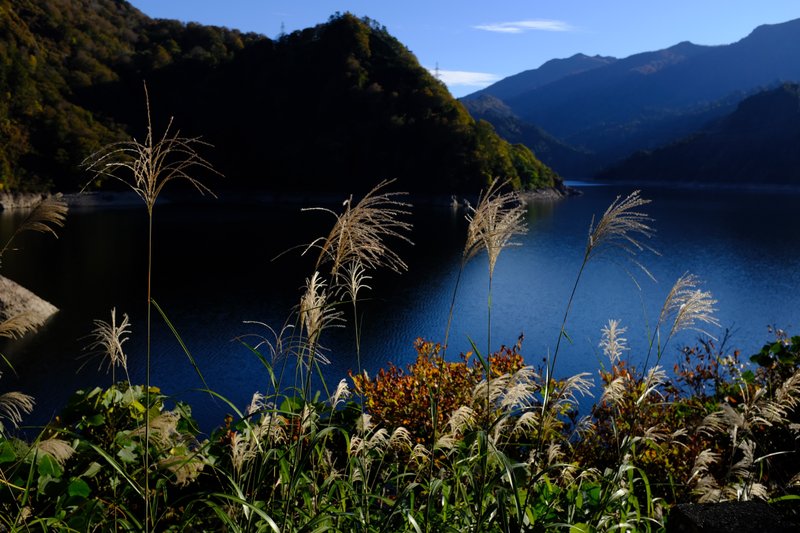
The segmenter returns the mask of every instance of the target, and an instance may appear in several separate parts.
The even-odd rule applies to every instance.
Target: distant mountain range
[[[600,178],[610,180],[711,183],[742,183],[768,185],[800,185],[800,84],[786,84],[776,89],[759,93],[742,101],[734,112],[712,123],[693,135],[652,151],[640,152],[601,173]]]
[[[574,177],[589,177],[602,168],[619,161],[639,150],[652,150],[698,131],[710,122],[732,113],[744,98],[787,82],[800,81],[800,19],[780,24],[760,26],[748,36],[733,44],[720,46],[702,46],[684,42],[663,50],[638,54],[622,59],[577,55],[570,58],[546,63],[539,68],[504,79],[461,100],[474,115],[489,121],[511,141],[527,143],[537,153],[537,141],[541,158],[562,174]],[[563,145],[575,148],[582,155],[576,159]],[[486,97],[493,97],[501,101],[487,105]]]
[[[400,42],[374,21],[338,13],[325,23],[273,39],[255,34],[179,21],[150,19],[124,0],[0,0],[0,155],[0,190],[78,189],[87,179],[80,161],[104,144],[134,136],[143,140],[146,131],[143,80],[148,85],[156,132],[161,131],[172,115],[183,136],[200,136],[213,146],[202,154],[229,178],[214,181],[214,187],[251,188],[284,191],[347,191],[366,189],[384,179],[397,178],[397,189],[419,192],[476,192],[494,177],[508,178],[520,189],[561,186],[561,179],[521,144],[513,145],[500,138],[488,122],[475,120]]]

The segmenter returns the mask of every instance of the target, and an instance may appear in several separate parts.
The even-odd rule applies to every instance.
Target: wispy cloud
[[[501,33],[517,34],[529,31],[546,31],[559,32],[572,31],[574,28],[566,22],[556,20],[540,19],[529,19],[520,21],[485,24],[474,26],[474,28],[486,31]]]
[[[438,70],[428,68],[428,70],[433,74],[438,76],[439,79],[448,86],[457,86],[484,87],[502,78],[497,75],[489,73],[464,71],[446,70]]]

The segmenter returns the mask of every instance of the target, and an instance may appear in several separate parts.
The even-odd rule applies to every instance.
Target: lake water
[[[642,361],[648,333],[673,282],[686,271],[697,275],[716,298],[720,323],[732,331],[731,343],[748,356],[769,340],[769,324],[800,334],[800,195],[700,190],[643,190],[653,203],[643,209],[654,217],[657,232],[650,243],[661,254],[643,253],[638,258],[658,280],[657,284],[631,269],[642,288],[634,285],[623,261],[591,262],[580,284],[567,327],[572,342],[562,346],[556,373],[563,376],[582,371],[596,373],[604,358],[598,347],[601,327],[612,317],[627,325],[631,361]],[[299,204],[279,205],[229,201],[194,204],[156,206],[153,295],[179,331],[212,389],[244,408],[255,390],[264,391],[269,380],[259,362],[235,337],[268,333],[257,321],[278,329],[287,321],[314,263],[292,248],[327,233],[332,219],[319,213],[301,212]],[[17,243],[20,250],[5,256],[2,272],[62,309],[36,337],[6,347],[4,353],[13,361],[17,375],[5,371],[0,384],[1,390],[21,390],[37,397],[37,408],[25,422],[35,425],[47,422],[76,388],[110,384],[111,377],[80,356],[94,318],[108,319],[112,307],[131,316],[134,335],[126,345],[131,379],[143,383],[146,282],[146,213],[142,208],[73,208],[59,239],[30,234]],[[528,208],[529,234],[519,239],[523,245],[502,252],[496,268],[493,292],[492,343],[512,344],[524,333],[523,355],[530,364],[537,364],[554,348],[567,300],[580,264],[592,215],[599,217],[618,194],[627,194],[631,187],[583,187],[584,195],[559,201],[536,203]],[[466,230],[463,211],[425,205],[414,209],[414,246],[397,247],[410,266],[408,273],[379,275],[371,281],[370,301],[364,304],[361,365],[372,374],[390,361],[403,365],[414,360],[413,340],[419,337],[442,341]],[[195,390],[203,386],[172,333],[154,313],[152,382],[166,393],[190,401],[204,429],[220,424],[228,408]],[[487,340],[487,260],[481,255],[466,266],[457,297],[448,357],[470,349],[470,338],[484,351]],[[322,340],[331,363],[324,372],[332,385],[357,366],[352,327],[324,332]],[[662,360],[671,369],[681,345],[695,341],[696,334],[688,331],[672,341]],[[0,232],[7,237],[14,218],[4,213]]]

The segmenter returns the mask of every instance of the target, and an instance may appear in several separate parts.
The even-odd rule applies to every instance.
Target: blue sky
[[[455,96],[462,96],[504,77],[537,67],[549,59],[568,57],[578,52],[619,57],[667,47],[682,41],[710,45],[727,44],[743,38],[758,25],[779,23],[800,17],[800,0],[674,0],[663,2],[632,0],[347,0],[131,0],[132,4],[151,17],[176,19],[230,27],[277,37],[282,27],[289,32],[324,22],[336,11],[349,11],[359,16],[368,16],[386,26],[389,31],[415,53],[423,66],[433,69],[438,65],[441,78]]]

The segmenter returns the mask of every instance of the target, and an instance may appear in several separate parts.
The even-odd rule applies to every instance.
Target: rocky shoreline
[[[0,275],[0,322],[12,319],[19,319],[27,326],[23,329],[35,329],[41,326],[52,316],[58,312],[58,308],[12,280]],[[19,209],[32,209],[44,199],[52,196],[48,194],[20,193],[9,193],[0,193],[0,211],[7,211]]]
[[[28,323],[35,327],[41,326],[53,315],[58,312],[58,308],[33,293],[12,280],[0,275],[0,320],[6,320],[23,315]]]
[[[4,192],[0,194],[0,210],[25,209],[29,209],[33,207],[43,199],[50,196],[49,194],[27,193],[12,193]]]
[[[523,203],[527,203],[539,201],[552,201],[582,194],[580,190],[562,184],[560,187],[544,188],[520,192],[519,194]]]

